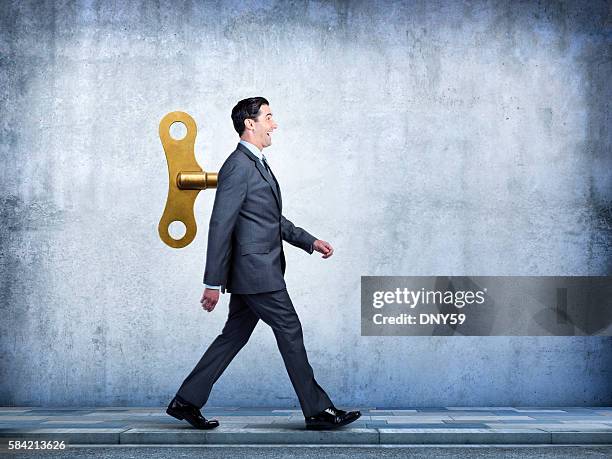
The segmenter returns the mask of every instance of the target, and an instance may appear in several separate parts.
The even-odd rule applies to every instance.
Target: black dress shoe
[[[166,411],[166,413],[180,420],[186,420],[194,427],[198,429],[211,429],[217,427],[220,423],[216,420],[208,420],[203,417],[199,409],[193,405],[179,401],[176,396],[175,396],[170,403]]]
[[[360,411],[352,411],[348,412],[343,410],[340,410],[332,406],[314,416],[305,417],[306,429],[311,430],[320,430],[337,428],[348,424],[358,419],[361,415]]]

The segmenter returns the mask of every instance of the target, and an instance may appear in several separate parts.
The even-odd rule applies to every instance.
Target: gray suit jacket
[[[237,148],[225,161],[218,174],[218,185],[209,226],[208,241],[204,281],[208,285],[221,285],[221,291],[242,294],[252,294],[279,290],[285,288],[284,273],[286,267],[282,239],[312,254],[314,242],[316,238],[303,229],[295,226],[282,215],[282,202],[280,190],[274,178],[270,176],[257,157],[242,144],[238,144]]]

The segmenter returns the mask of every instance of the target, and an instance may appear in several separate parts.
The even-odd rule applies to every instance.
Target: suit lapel
[[[270,173],[275,183],[275,187],[278,192],[279,206],[279,207],[282,212],[282,198],[281,194],[280,187],[276,178],[270,168]]]
[[[278,206],[282,211],[282,202],[280,196],[280,190],[277,186],[275,177],[270,177],[270,176],[261,162],[250,150],[239,142],[237,148],[239,149],[255,162],[255,166],[262,176],[270,186],[276,200]]]

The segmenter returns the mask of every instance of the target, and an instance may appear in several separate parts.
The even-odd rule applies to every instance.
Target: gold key
[[[179,111],[167,113],[162,119],[159,126],[159,134],[167,160],[169,177],[169,189],[165,208],[158,227],[160,237],[164,243],[173,248],[183,248],[192,242],[197,232],[197,227],[194,212],[194,204],[199,191],[217,187],[217,172],[206,172],[200,167],[195,158],[194,147],[197,130],[195,121],[189,114]],[[181,239],[173,239],[168,231],[170,224],[175,221],[182,222],[187,230]],[[187,130],[186,136],[179,140],[173,138],[170,134],[170,126],[177,121],[184,124]]]

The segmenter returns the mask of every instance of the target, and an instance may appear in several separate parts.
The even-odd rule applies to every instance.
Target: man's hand
[[[220,292],[216,289],[210,289],[206,288],[203,293],[202,297],[200,301],[203,308],[209,312],[211,312],[215,307],[219,299]]]
[[[313,244],[313,248],[318,252],[323,253],[322,259],[323,258],[328,258],[333,255],[333,248],[328,242],[321,240],[316,240]]]

